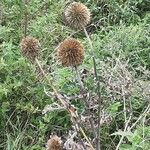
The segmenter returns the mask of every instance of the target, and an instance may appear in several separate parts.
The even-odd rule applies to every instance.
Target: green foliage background
[[[45,81],[40,82],[35,71],[37,68],[21,56],[19,45],[20,41],[24,33],[24,14],[25,8],[22,0],[1,0],[0,3],[0,149],[13,150],[44,150],[45,144],[51,132],[55,132],[62,136],[72,126],[68,115],[65,111],[61,112],[49,113],[43,116],[42,111],[45,105],[49,104],[54,100],[45,96],[43,88],[47,85]],[[96,60],[98,65],[100,77],[102,74],[104,64],[111,65],[111,62],[117,58],[124,60],[129,60],[129,67],[134,73],[135,78],[144,80],[146,82],[150,82],[150,77],[145,77],[142,71],[138,68],[141,66],[145,68],[148,73],[150,72],[150,0],[87,0],[89,1],[82,0],[91,10],[92,14],[92,20],[91,25],[87,29],[91,36],[95,50]],[[27,8],[29,13],[28,28],[28,35],[31,35],[39,39],[42,46],[42,52],[41,59],[45,67],[51,69],[57,87],[63,92],[68,95],[79,94],[79,85],[76,83],[74,75],[71,69],[60,67],[55,59],[55,49],[58,43],[75,32],[65,25],[62,13],[64,8],[69,1],[61,0],[31,0]],[[106,109],[113,111],[114,121],[111,125],[102,127],[102,142],[103,149],[109,149],[114,148],[114,143],[115,141],[117,145],[118,139],[114,137],[113,142],[110,142],[111,137],[110,135],[115,132],[115,122],[117,122],[118,126],[122,126],[122,102],[117,100],[110,103],[107,98],[107,91],[103,90],[102,94],[105,98]],[[136,150],[137,148],[145,150],[150,149],[150,144],[146,141],[144,146],[142,148],[137,146],[142,140],[142,127],[140,123],[132,135],[130,134],[129,142],[122,145],[121,150],[128,149]],[[143,112],[148,102],[138,93],[134,93],[133,98],[132,96],[135,115],[134,121],[139,114]],[[92,62],[90,58],[89,47],[87,43],[87,39],[83,35],[81,31],[73,36],[78,37],[85,46],[86,54],[84,63],[79,69],[91,69],[92,65]],[[86,80],[86,85],[90,90],[94,86],[90,75]],[[147,123],[144,130],[145,134],[150,135],[150,128],[148,123]],[[80,110],[84,109],[82,103],[75,102],[75,104]],[[105,88],[105,84],[102,86]]]

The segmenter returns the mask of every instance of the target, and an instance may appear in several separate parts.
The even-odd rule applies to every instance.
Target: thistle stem
[[[75,66],[75,70],[78,82],[79,82],[82,92],[84,90],[84,86],[81,80],[81,76],[80,76],[77,66]]]
[[[24,36],[26,37],[27,36],[27,32],[28,20],[28,13],[27,8],[28,2],[29,1],[25,0],[24,4],[25,2],[25,8],[24,12],[25,10],[24,17],[25,17],[24,20]]]
[[[76,76],[77,74],[77,79],[80,85],[81,90],[83,93],[84,103],[85,101],[86,110],[90,117],[89,120],[93,133],[93,134],[96,138],[96,133],[94,125],[94,120],[91,113],[89,109],[89,105],[88,100],[85,94],[84,93],[85,90],[84,87],[83,83],[82,83],[80,74],[77,66],[75,66]]]
[[[68,108],[72,105],[67,101],[62,97],[62,96],[56,89],[53,85],[52,81],[49,79],[42,67],[38,59],[36,57],[35,61],[43,75],[47,81],[49,85],[53,90],[59,100],[68,111],[69,112],[71,117],[74,118],[75,118],[74,120],[76,125],[77,123],[79,130],[82,134],[90,146],[91,146],[92,150],[95,150],[92,145],[90,141],[86,135],[84,131],[78,122],[79,121],[75,121],[77,120],[75,119],[79,120],[77,115],[73,112],[72,113],[70,108]],[[73,124],[73,121],[72,122]]]
[[[101,145],[100,142],[100,137],[101,139],[100,132],[100,126],[101,112],[101,99],[100,88],[100,84],[99,79],[97,74],[96,59],[95,61],[94,50],[93,45],[88,33],[85,27],[83,27],[84,32],[87,38],[91,49],[91,53],[93,62],[94,70],[94,74],[96,79],[97,85],[98,100],[98,126],[96,138],[97,139],[96,146],[96,150],[101,150],[100,145]]]
[[[54,92],[57,96],[62,104],[66,107],[65,101],[60,98],[60,95],[56,89],[53,85],[52,82],[48,77],[42,67],[38,59],[35,59],[36,63],[38,66],[41,72],[47,81],[49,85],[53,90]]]

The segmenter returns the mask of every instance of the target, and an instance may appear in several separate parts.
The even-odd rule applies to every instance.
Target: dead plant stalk
[[[94,120],[91,113],[89,109],[89,106],[87,97],[84,92],[85,90],[84,86],[81,80],[81,77],[79,71],[77,67],[75,67],[75,68],[77,79],[80,85],[81,90],[83,94],[81,95],[83,95],[83,99],[85,103],[87,114],[88,112],[89,120],[93,133],[93,134],[96,138],[96,133],[94,125]]]
[[[96,62],[94,54],[94,50],[92,42],[87,31],[85,27],[83,25],[83,29],[86,36],[88,40],[90,46],[91,52],[93,63],[94,69],[94,73],[96,80],[97,87],[98,101],[98,127],[96,137],[96,142],[97,140],[96,144],[96,148],[97,150],[101,150],[100,141],[101,137],[100,132],[100,127],[101,113],[101,100],[100,87],[100,83],[99,78],[97,74],[97,69]]]
[[[40,70],[47,81],[49,85],[52,89],[54,92],[56,96],[63,105],[67,110],[70,114],[71,117],[76,119],[72,119],[75,120],[71,122],[75,124],[75,126],[77,125],[79,130],[82,134],[91,148],[93,150],[95,150],[87,136],[84,131],[80,125],[76,120],[77,120],[79,119],[77,115],[73,112],[72,113],[71,109],[69,108],[71,105],[67,103],[69,102],[62,98],[62,95],[58,92],[54,86],[53,87],[52,81],[50,81],[48,77],[44,71],[39,61],[37,60],[39,59],[35,59],[36,62]]]

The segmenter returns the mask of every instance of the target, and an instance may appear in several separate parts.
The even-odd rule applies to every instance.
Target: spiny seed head
[[[48,141],[47,144],[47,150],[62,150],[62,143],[61,138],[56,135],[52,135]]]
[[[66,8],[64,13],[65,19],[68,25],[73,28],[77,29],[81,29],[87,25],[90,21],[90,15],[91,17],[90,11],[85,5],[79,2],[74,2],[72,3]]]
[[[38,40],[32,37],[26,37],[22,39],[20,44],[21,50],[24,56],[28,58],[29,60],[34,61],[36,57],[37,58],[39,56],[40,44]]]
[[[84,50],[82,45],[78,40],[71,38],[67,38],[69,39],[65,39],[63,42],[62,41],[59,45],[57,49],[57,53],[58,57],[62,63],[62,65],[67,67],[70,66],[77,66],[81,64],[82,64],[84,57]]]

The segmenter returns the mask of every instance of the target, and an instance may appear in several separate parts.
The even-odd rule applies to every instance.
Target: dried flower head
[[[50,135],[50,138],[47,143],[47,150],[62,150],[62,143],[61,138],[56,135],[52,135],[51,137]]]
[[[84,50],[82,45],[78,40],[71,38],[67,39],[66,39],[61,43],[60,43],[57,49],[57,53],[58,57],[61,61],[63,66],[67,66],[65,67],[72,66],[77,66],[81,64],[82,64],[84,57]]]
[[[81,29],[81,28],[86,26],[90,21],[90,15],[91,17],[90,11],[85,5],[79,2],[74,2],[72,3],[66,8],[64,13],[65,19],[68,25],[73,28],[77,29]]]
[[[24,56],[31,60],[32,61],[34,61],[36,57],[37,58],[39,56],[40,44],[38,40],[32,37],[26,37],[22,39],[20,44],[21,50]]]

